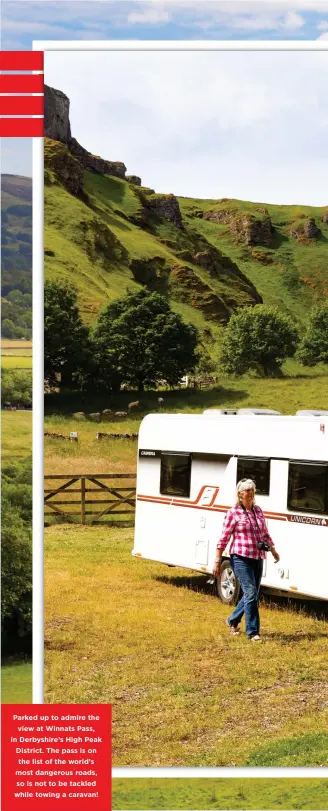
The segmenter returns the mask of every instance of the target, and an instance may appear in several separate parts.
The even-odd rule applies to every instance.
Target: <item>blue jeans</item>
[[[258,604],[260,585],[263,569],[263,560],[244,557],[236,554],[232,554],[231,559],[232,568],[241,585],[243,592],[241,599],[228,619],[229,625],[236,627],[240,622],[245,613],[246,633],[250,638],[255,635],[259,634],[260,628],[260,622]]]

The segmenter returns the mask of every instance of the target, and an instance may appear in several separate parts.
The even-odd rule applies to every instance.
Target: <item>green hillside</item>
[[[257,303],[274,304],[293,315],[296,320],[305,322],[307,312],[314,301],[327,295],[328,219],[323,208],[266,206],[234,200],[203,200],[161,195],[123,179],[84,170],[65,145],[45,138],[45,272],[48,279],[62,280],[76,286],[83,317],[93,324],[101,307],[127,290],[143,285],[167,295],[173,308],[202,330],[203,339],[209,345],[236,308]]]
[[[2,305],[1,321],[3,337],[10,339],[21,338],[30,339],[32,332],[32,300],[31,296],[32,286],[32,182],[31,178],[9,175],[1,175],[1,271],[2,283],[1,287]]]

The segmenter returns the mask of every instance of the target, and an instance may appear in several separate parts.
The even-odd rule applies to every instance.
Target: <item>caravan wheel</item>
[[[219,575],[217,579],[217,590],[219,598],[224,604],[235,605],[238,603],[241,596],[241,586],[233,571],[231,564],[229,560],[225,560],[221,565]]]

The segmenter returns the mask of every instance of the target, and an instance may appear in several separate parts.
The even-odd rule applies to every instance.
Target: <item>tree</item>
[[[82,322],[77,303],[77,294],[74,288],[53,282],[46,282],[44,297],[44,318],[45,330],[44,369],[45,379],[50,386],[66,386],[71,387],[76,384],[88,365],[90,358],[91,347],[88,327]]]
[[[240,375],[250,370],[255,370],[267,376],[273,376],[278,373],[283,361],[288,357],[292,357],[296,351],[297,339],[297,330],[289,316],[281,313],[276,308],[257,305],[252,308],[246,308],[231,317],[225,330],[220,355],[220,366],[226,373]]]
[[[314,307],[311,312],[308,327],[304,337],[301,342],[297,355],[301,362],[306,366],[312,366],[318,363],[328,364],[328,303],[326,302],[321,305]]]
[[[198,333],[196,328],[183,322],[180,316],[172,312],[165,298],[161,294],[142,289],[137,292],[130,292],[112,304],[100,315],[98,325],[94,335],[95,350],[99,377],[104,387],[118,388],[121,382],[125,382],[141,391],[147,386],[154,385],[158,379],[163,378],[171,385],[175,385],[185,373],[193,370],[197,361],[196,349]]]
[[[23,649],[30,651],[31,641],[32,597],[32,554],[31,535],[32,511],[31,458],[19,462],[15,461],[4,466],[2,473],[2,496],[1,579],[2,603],[1,608],[2,642],[3,650],[7,652],[18,652]]]
[[[2,384],[1,397],[2,403],[11,402],[13,405],[19,402],[26,406],[30,406],[32,403],[32,373],[30,370],[8,369],[2,369]]]

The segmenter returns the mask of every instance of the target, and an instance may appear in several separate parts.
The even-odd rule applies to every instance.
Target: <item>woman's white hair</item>
[[[255,497],[256,487],[255,483],[252,479],[248,478],[249,479],[244,479],[240,480],[237,484],[236,491],[236,506],[240,505],[241,500],[240,496],[243,491],[252,489],[254,492],[254,497]],[[254,499],[255,502],[255,498]]]

